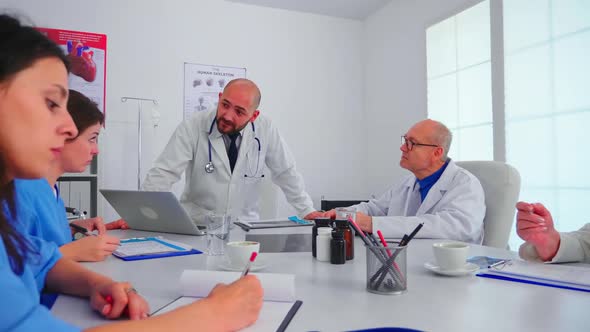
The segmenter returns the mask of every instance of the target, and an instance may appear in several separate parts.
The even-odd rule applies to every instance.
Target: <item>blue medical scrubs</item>
[[[31,180],[17,179],[14,181],[15,187],[15,197],[16,203],[23,212],[18,217],[26,233],[32,236],[54,243],[59,247],[72,241],[70,228],[68,222],[63,201],[54,191],[46,179],[37,179]],[[47,293],[41,293],[41,303],[50,309],[57,299],[57,294]]]
[[[40,304],[40,294],[45,285],[45,281],[48,272],[61,257],[57,245],[34,237],[27,237],[31,251],[27,257],[22,275],[17,275],[12,269],[6,250],[4,241],[0,240],[0,284],[2,289],[0,299],[0,330],[5,331],[80,331],[80,329],[60,320],[52,315],[48,308]],[[17,207],[18,215],[25,214],[21,207]],[[23,231],[21,224],[16,224],[19,231]]]

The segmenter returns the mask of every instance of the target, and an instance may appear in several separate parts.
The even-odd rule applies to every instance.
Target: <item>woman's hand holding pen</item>
[[[118,247],[120,243],[119,239],[115,237],[107,235],[100,235],[98,236],[88,236],[67,244],[63,245],[60,249],[61,252],[65,257],[70,258],[76,261],[93,262],[102,261],[113,253]]]
[[[560,234],[555,230],[552,217],[549,211],[540,203],[534,203],[518,202],[516,206],[517,210],[517,234],[525,241],[532,244],[535,248],[539,257],[544,261],[551,260],[558,251],[560,243]]]
[[[95,218],[85,219],[81,219],[73,221],[71,223],[82,227],[88,230],[88,232],[93,232],[91,231],[97,230],[99,234],[103,234],[106,233],[106,228],[102,218],[100,217],[93,217]]]
[[[214,311],[217,315],[225,317],[224,322],[228,325],[222,330],[238,330],[253,324],[257,319],[263,303],[263,290],[260,282],[256,276],[251,275],[247,275],[228,285],[221,284],[217,285],[203,301],[207,302],[209,306],[213,306]]]
[[[147,303],[128,282],[115,282],[111,282],[100,284],[93,288],[90,299],[90,303],[93,309],[97,311],[106,318],[115,319],[123,315],[127,315],[130,319],[135,320],[147,318],[149,313],[149,307]]]

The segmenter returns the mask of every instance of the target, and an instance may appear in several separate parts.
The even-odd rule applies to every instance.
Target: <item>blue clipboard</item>
[[[158,253],[152,253],[140,254],[129,256],[117,255],[116,251],[112,254],[116,257],[125,261],[132,261],[152,259],[163,258],[167,257],[180,256],[190,255],[197,254],[201,254],[202,252],[193,248],[189,250],[183,250],[186,249],[168,242],[159,237],[146,237],[144,238],[133,238],[121,240],[121,245],[124,245],[126,243],[134,243],[152,241],[157,242],[172,249],[177,251],[169,251]]]

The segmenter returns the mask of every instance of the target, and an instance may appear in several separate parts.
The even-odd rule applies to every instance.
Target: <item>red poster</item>
[[[40,31],[45,34],[62,48],[70,61],[71,65],[71,72],[69,78],[69,87],[82,93],[97,103],[100,109],[106,114],[105,104],[106,94],[106,64],[107,36],[104,34],[45,28],[36,28]]]

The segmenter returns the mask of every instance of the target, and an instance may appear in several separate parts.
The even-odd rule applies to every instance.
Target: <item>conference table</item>
[[[441,240],[417,239],[410,242],[407,253],[407,291],[399,295],[381,295],[366,291],[366,270],[365,247],[358,237],[355,243],[355,257],[341,266],[315,260],[310,252],[265,252],[263,241],[260,257],[266,266],[259,273],[295,274],[296,298],[304,302],[286,331],[340,331],[381,327],[401,327],[430,331],[590,331],[590,293],[477,277],[473,274],[460,277],[439,276],[423,267],[426,262],[434,262],[432,244]],[[125,262],[112,256],[100,263],[83,263],[88,268],[120,281],[129,281],[149,303],[152,313],[180,297],[179,282],[183,270],[221,270],[221,257],[204,254]],[[91,327],[108,322],[90,309],[87,299],[61,295],[51,310],[55,315],[80,327]],[[258,236],[271,237],[286,243],[289,238],[311,238],[311,227],[263,229],[246,232],[236,226],[231,231],[229,240],[242,240]],[[108,233],[123,238],[160,235],[167,239],[188,244],[202,251],[206,249],[206,237],[171,234],[162,234],[131,230],[117,230]],[[500,258],[514,259],[519,256],[513,251],[476,245],[471,245],[470,256],[482,255]]]

